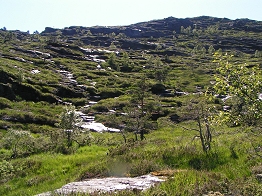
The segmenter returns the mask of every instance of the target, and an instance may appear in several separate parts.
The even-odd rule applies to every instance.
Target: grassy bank
[[[202,152],[200,142],[197,138],[193,140],[194,136],[194,132],[186,130],[177,126],[171,126],[159,129],[147,135],[144,141],[131,142],[124,144],[121,135],[113,134],[93,134],[93,145],[79,148],[75,153],[70,155],[54,154],[46,154],[34,155],[27,158],[3,161],[1,163],[1,181],[2,185],[0,189],[1,195],[32,195],[56,189],[67,183],[88,178],[108,176],[136,176],[146,174],[152,172],[161,174],[161,172],[168,177],[167,181],[149,190],[140,193],[131,191],[120,192],[119,195],[139,195],[199,195],[206,194],[212,191],[218,191],[223,194],[246,195],[257,195],[261,193],[262,187],[255,178],[255,174],[261,170],[260,159],[255,154],[250,142],[252,138],[249,133],[239,132],[237,128],[231,129],[223,127],[216,127],[215,133],[211,151],[207,154]]]

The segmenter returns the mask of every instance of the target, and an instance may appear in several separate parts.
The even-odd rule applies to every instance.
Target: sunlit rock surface
[[[92,193],[97,191],[98,192],[107,192],[124,190],[129,189],[131,190],[135,189],[140,190],[144,190],[149,188],[154,185],[163,181],[165,180],[159,178],[159,177],[149,174],[143,176],[131,178],[132,177],[119,177],[97,178],[84,181],[77,182],[73,182],[65,185],[61,188],[54,191],[55,192],[49,192],[40,194],[37,196],[48,196],[54,193],[65,195],[72,193]]]

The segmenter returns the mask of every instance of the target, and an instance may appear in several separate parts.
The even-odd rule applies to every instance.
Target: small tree
[[[126,125],[125,130],[129,132],[133,132],[135,135],[135,139],[137,142],[138,138],[138,134],[140,135],[140,139],[143,140],[145,139],[144,133],[145,135],[145,130],[148,124],[149,116],[148,114],[144,114],[142,113],[142,109],[139,107],[133,107],[131,103],[130,105],[124,108],[126,115],[126,119],[125,121]]]
[[[262,102],[262,84],[261,82],[262,74],[259,66],[255,66],[251,68],[244,64],[236,64],[232,62],[231,56],[227,55],[222,56],[216,53],[216,60],[215,62],[219,64],[217,70],[218,74],[214,77],[216,78],[216,83],[214,87],[215,94],[224,95],[227,99],[222,102],[226,106],[226,110],[221,111],[217,117],[217,121],[221,123],[230,123],[229,125],[237,126],[241,125],[245,130],[247,135],[246,139],[250,142],[253,148],[253,153],[259,157],[262,158],[261,149],[261,136]]]
[[[109,34],[109,37],[113,39],[117,36],[116,35],[115,32],[113,32]]]
[[[198,44],[193,48],[192,53],[196,55],[201,55],[199,56],[204,57],[206,54],[206,48],[200,44]]]
[[[190,26],[188,26],[185,30],[184,32],[189,35],[190,35],[192,31],[192,27]]]
[[[214,47],[212,46],[214,45],[210,45],[208,49],[208,53],[211,55],[213,55],[215,51]]]
[[[200,97],[190,100],[190,102],[186,104],[186,107],[184,107],[181,115],[187,118],[190,116],[190,119],[194,120],[196,124],[195,128],[191,128],[183,127],[184,129],[189,130],[195,131],[198,133],[194,136],[194,140],[196,138],[200,138],[202,149],[206,153],[211,150],[212,134],[212,130],[211,126],[212,122],[212,113],[215,111],[211,111],[215,108],[213,106],[208,104],[207,98],[205,94],[205,96],[199,96]]]
[[[123,33],[119,33],[116,37],[116,38],[123,39],[127,38],[127,36]]]
[[[260,51],[256,50],[255,53],[255,57],[257,58],[262,57],[262,51]]]
[[[92,36],[92,32],[89,30],[87,30],[86,35],[88,36]]]
[[[121,71],[131,71],[132,69],[131,64],[130,66],[130,61],[129,56],[127,52],[124,52],[122,58],[121,57],[122,64]]]
[[[117,48],[114,43],[115,42],[111,42],[110,46],[109,47],[110,49],[115,50]]]
[[[231,62],[232,56],[226,55],[221,57],[217,52],[216,54],[218,66],[217,70],[218,74],[215,76],[216,82],[214,89],[216,94],[228,96],[226,97],[230,98],[224,104],[230,104],[230,109],[227,111],[221,111],[220,116],[223,116],[223,120],[233,123],[235,125],[241,124],[250,126],[255,125],[261,122],[262,112],[262,101],[260,97],[262,92],[262,85],[261,81],[262,75],[259,66],[254,66],[253,68],[249,68],[246,64],[235,64]]]
[[[149,91],[148,93],[149,87],[145,76],[143,76],[134,87],[131,91],[131,99],[129,104],[126,108],[125,106],[126,120],[126,130],[134,132],[136,140],[137,140],[137,133],[138,135],[139,133],[141,141],[145,139],[146,128],[152,127],[152,123],[150,121],[151,114],[154,109],[150,103],[149,105],[149,101],[148,99],[150,96]]]
[[[160,83],[164,82],[166,79],[168,74],[168,70],[167,66],[163,65],[163,64],[160,58],[158,56],[156,59],[155,57],[154,63],[154,67],[153,69],[155,80]]]
[[[66,106],[60,116],[60,121],[58,125],[62,130],[62,136],[65,140],[66,142],[67,148],[71,147],[73,143],[73,141],[77,141],[76,140],[77,135],[79,135],[79,127],[76,125],[78,124],[82,121],[77,113],[76,114],[75,107],[71,105],[67,105],[69,106]]]
[[[181,26],[180,31],[181,34],[185,33],[185,29],[184,26]]]
[[[147,60],[147,68],[150,68],[147,72],[148,77],[153,78],[159,83],[160,83],[164,82],[167,78],[168,72],[169,71],[168,66],[164,65],[160,58],[159,57],[155,57],[151,55],[150,55]]]
[[[116,56],[115,53],[111,53],[109,56],[109,58],[107,62],[108,65],[113,69],[117,71],[121,70],[120,69],[120,68],[116,60]]]
[[[20,85],[24,80],[24,73],[19,67],[18,72],[17,81]]]

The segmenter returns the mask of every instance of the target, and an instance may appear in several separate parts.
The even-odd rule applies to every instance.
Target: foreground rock
[[[116,178],[118,177],[99,178],[91,179],[86,181],[74,182],[65,185],[61,188],[54,191],[55,192],[49,192],[40,194],[37,196],[49,196],[53,194],[57,194],[66,195],[72,193],[85,193],[104,192],[119,191],[128,189],[133,190],[144,190],[149,188],[154,185],[163,181],[165,181],[164,180],[150,174],[142,176],[133,178],[129,177],[124,177]]]

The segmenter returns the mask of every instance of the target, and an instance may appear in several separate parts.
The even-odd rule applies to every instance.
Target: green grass
[[[7,182],[2,182],[2,185],[0,189],[0,195],[33,195],[39,193],[56,189],[69,182],[79,179],[80,177],[79,175],[92,167],[98,169],[99,165],[104,163],[103,159],[105,158],[107,150],[105,147],[101,147],[94,145],[92,146],[88,146],[81,148],[74,154],[70,155],[52,154],[48,154],[34,155],[30,157],[11,161],[12,165],[16,168],[15,178]],[[98,160],[101,163],[97,163]]]
[[[10,102],[5,100],[7,99],[2,98],[2,104],[4,108],[0,111],[0,114],[1,118],[8,118],[12,119],[10,121],[14,120],[15,122],[18,121],[15,125],[15,123],[10,127],[12,128],[16,128],[16,124],[19,123],[19,122],[23,123],[22,127],[19,128],[21,128],[26,127],[23,129],[28,130],[34,132],[41,132],[41,128],[39,127],[34,129],[34,130],[39,129],[38,131],[34,131],[26,128],[28,125],[32,127],[34,124],[38,124],[38,126],[46,125],[53,126],[57,122],[59,116],[62,111],[62,106],[60,105],[55,105],[53,104],[51,105],[46,102],[32,102],[28,101]],[[9,121],[6,121],[2,123],[8,125],[9,125]]]
[[[26,158],[10,159],[7,160],[11,165],[13,169],[9,169],[6,176],[1,176],[1,184],[0,195],[31,195],[56,189],[67,183],[92,177],[103,176],[136,176],[150,173],[156,171],[170,171],[171,173],[167,181],[159,185],[144,192],[138,193],[127,191],[120,192],[119,195],[194,195],[199,195],[206,194],[211,191],[218,191],[224,194],[230,193],[241,194],[249,192],[259,194],[262,186],[256,180],[252,171],[254,167],[259,166],[261,161],[259,157],[255,156],[254,150],[251,145],[252,137],[257,138],[257,136],[252,136],[248,130],[240,129],[240,127],[230,128],[223,126],[219,126],[213,127],[213,135],[212,150],[207,154],[202,151],[200,142],[198,138],[193,139],[196,133],[185,129],[183,127],[191,128],[195,126],[192,121],[188,121],[178,124],[171,124],[163,122],[164,124],[158,129],[146,135],[146,140],[142,141],[130,141],[125,144],[121,135],[108,133],[102,134],[96,133],[92,133],[91,146],[85,146],[78,149],[73,154],[65,155],[53,153],[45,153],[32,155]],[[126,138],[134,138],[133,134],[129,133]],[[9,152],[4,151],[0,152],[5,154]]]

